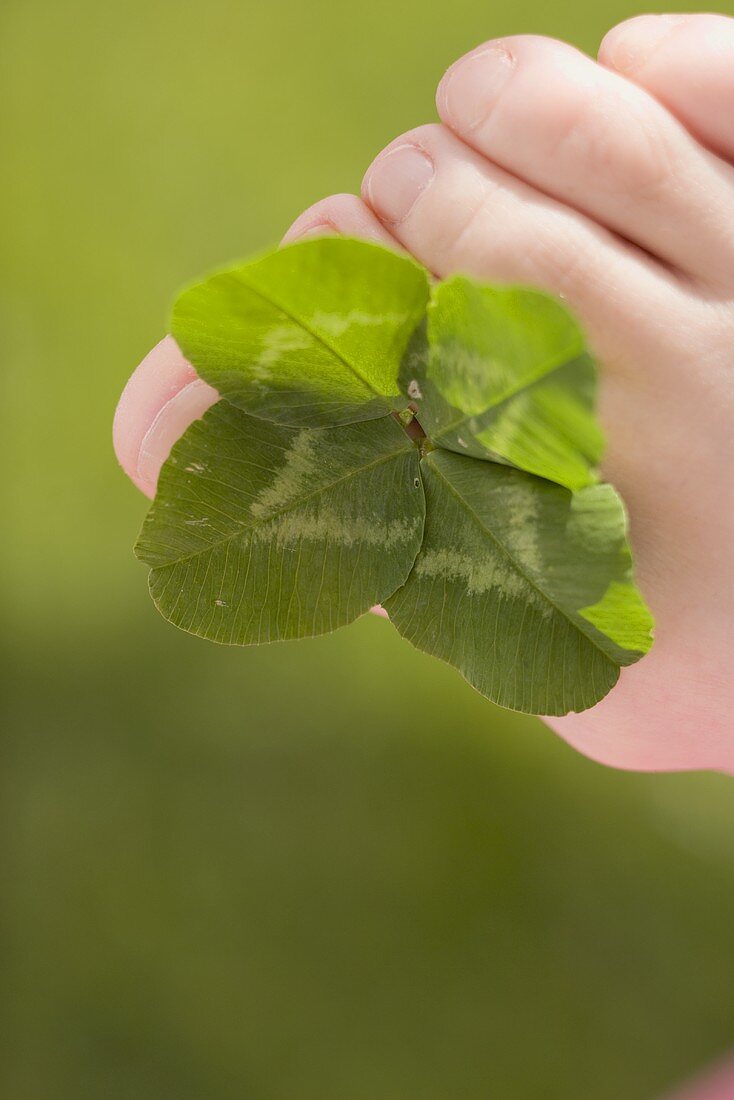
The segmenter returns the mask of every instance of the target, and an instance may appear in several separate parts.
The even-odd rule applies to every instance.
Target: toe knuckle
[[[600,190],[613,193],[628,192],[639,198],[653,198],[659,194],[674,170],[673,158],[667,136],[657,124],[631,105],[628,111],[620,111],[618,105],[613,107],[605,95],[589,95],[584,102],[577,102],[573,109],[559,115],[551,155],[584,169],[578,175],[587,187],[590,175]]]
[[[507,198],[499,189],[487,189],[464,207],[459,218],[453,219],[447,238],[439,244],[445,260],[442,275],[458,270],[530,286],[539,286],[570,300],[578,298],[580,293],[588,294],[591,282],[595,279],[598,265],[594,263],[590,246],[574,232],[571,224],[553,219],[544,222],[533,217],[531,211],[521,203],[507,206]]]

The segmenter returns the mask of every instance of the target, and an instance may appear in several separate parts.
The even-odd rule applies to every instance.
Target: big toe
[[[599,61],[647,90],[675,114],[697,139],[724,158],[734,161],[734,19],[714,14],[694,15],[643,15],[619,24],[607,34],[599,49]]]

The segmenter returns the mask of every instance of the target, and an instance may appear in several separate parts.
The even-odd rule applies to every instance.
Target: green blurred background
[[[410,650],[383,621],[367,619],[333,637],[258,650],[227,651],[178,633],[157,617],[130,549],[146,505],[115,465],[109,438],[113,407],[130,370],[159,336],[175,289],[202,271],[275,241],[303,207],[331,191],[355,189],[371,156],[402,129],[432,118],[434,85],[450,60],[487,37],[522,30],[553,34],[593,51],[608,25],[636,12],[631,2],[454,1],[444,10],[411,0],[352,5],[335,2],[3,0],[0,10],[1,244],[0,303],[4,530],[0,545],[2,757],[0,803],[1,1094],[11,1100],[245,1100],[641,1100],[651,1098],[734,1043],[734,785],[714,775],[651,777],[614,773],[578,757],[538,723],[492,709],[446,668]]]

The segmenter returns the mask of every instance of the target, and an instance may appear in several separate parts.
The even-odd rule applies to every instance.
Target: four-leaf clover
[[[223,398],[178,441],[162,471],[155,499],[135,551],[151,567],[150,586],[155,603],[168,620],[193,633],[222,643],[245,645],[321,634],[347,624],[381,602],[398,630],[418,648],[452,663],[484,696],[508,708],[549,715],[588,709],[612,688],[622,667],[639,659],[651,646],[652,618],[633,580],[624,506],[613,488],[598,479],[603,440],[594,414],[596,370],[578,325],[561,303],[535,290],[480,285],[459,275],[435,286],[415,261],[370,243],[331,237],[295,243],[185,290],[174,307],[172,332],[186,357]]]

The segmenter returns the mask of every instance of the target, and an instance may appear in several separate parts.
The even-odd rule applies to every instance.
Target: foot
[[[588,756],[619,767],[646,769],[714,768],[734,771],[734,306],[734,19],[704,16],[643,16],[618,26],[603,40],[597,63],[566,44],[538,37],[516,37],[485,43],[452,66],[439,84],[437,102],[441,123],[423,126],[399,137],[378,156],[365,175],[361,198],[341,195],[325,199],[298,218],[286,239],[326,232],[358,235],[408,250],[440,278],[458,269],[485,280],[536,285],[563,297],[583,321],[602,368],[601,411],[609,442],[604,474],[619,488],[629,506],[639,582],[657,618],[656,645],[640,664],[624,671],[615,690],[593,710],[548,723]],[[123,468],[151,496],[160,464],[182,429],[215,399],[167,337],[141,366],[121,399],[114,440]]]

